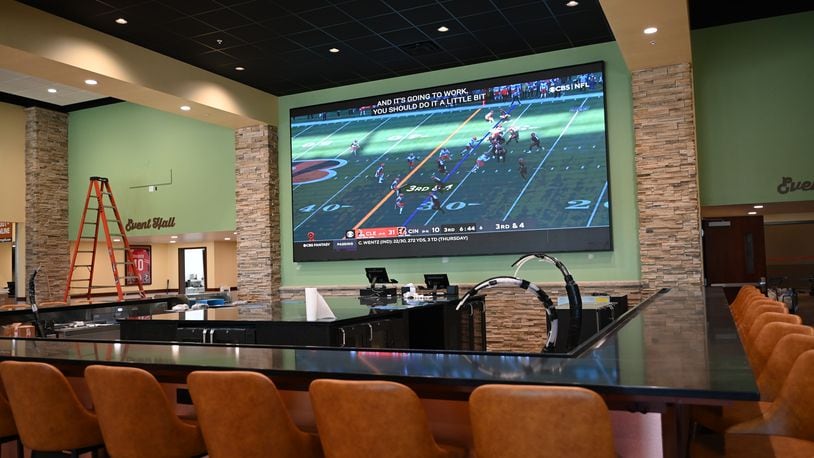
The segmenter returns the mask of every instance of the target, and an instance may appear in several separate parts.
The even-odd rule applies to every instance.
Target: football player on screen
[[[374,176],[378,181],[378,183],[383,183],[384,177],[384,165],[385,165],[382,161],[379,165],[375,172]]]
[[[398,193],[399,187],[400,177],[398,176],[396,176],[392,183],[391,181],[390,189]]]
[[[407,157],[406,160],[408,165],[410,169],[413,169],[414,168],[414,164],[417,158],[416,157],[414,153],[410,153]]]
[[[493,111],[489,111],[485,116],[485,121],[492,123],[494,122],[494,113]]]
[[[358,140],[353,140],[353,141],[350,146],[351,151],[354,157],[358,155],[358,151],[360,147]]]
[[[541,149],[540,139],[536,136],[536,133],[532,132],[530,136],[531,143],[528,149],[529,153],[533,147],[536,147],[538,151]]]
[[[507,146],[512,140],[519,144],[519,131],[514,128],[515,127],[510,127],[508,130],[509,139],[505,142]]]
[[[431,191],[429,194],[429,196],[431,200],[432,205],[432,209],[436,211],[440,211],[445,214],[445,212],[441,205],[441,202],[436,193]]]
[[[405,205],[404,199],[404,195],[403,193],[399,193],[396,199],[394,208],[398,210],[399,214],[402,214],[403,209]]]
[[[525,162],[524,158],[520,157],[518,160],[519,172],[520,176],[525,180],[527,179],[527,166]]]
[[[478,138],[474,136],[469,140],[469,142],[468,143],[461,152],[461,155],[464,156],[469,153],[475,149],[478,143]]]

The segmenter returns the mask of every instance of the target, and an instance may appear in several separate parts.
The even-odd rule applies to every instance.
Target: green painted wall
[[[449,272],[452,283],[475,282],[494,275],[514,273],[509,266],[518,256],[495,256],[300,263],[292,262],[291,233],[290,153],[289,108],[471,80],[602,60],[606,63],[607,98],[614,243],[614,252],[558,254],[579,281],[602,280],[638,280],[640,268],[637,233],[638,229],[635,196],[634,149],[630,76],[615,42],[561,51],[498,61],[361,84],[281,97],[279,101],[280,189],[281,210],[282,280],[284,286],[351,284],[364,284],[363,267],[374,264],[386,266],[390,274],[402,283],[423,281],[422,273]],[[551,265],[528,264],[521,275],[534,281],[561,280],[560,274]]]
[[[693,31],[692,38],[701,200],[703,205],[716,205],[810,200],[814,199],[814,190],[779,194],[777,189],[782,177],[791,177],[796,181],[814,181],[814,93],[810,79],[814,73],[814,12],[810,12]]]
[[[232,130],[164,112],[128,103],[120,103],[106,106],[73,112],[69,118],[69,234],[71,239],[75,239],[90,176],[108,177],[124,222],[131,218],[136,221],[156,217],[175,217],[176,227],[130,231],[128,235],[172,234],[235,230],[234,134]],[[146,188],[129,189],[133,186],[169,182],[172,168],[172,185],[160,185],[157,192],[149,193]]]

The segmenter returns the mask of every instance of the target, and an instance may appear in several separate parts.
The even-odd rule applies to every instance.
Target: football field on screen
[[[459,107],[452,111],[419,112],[332,120],[328,122],[299,123],[292,126],[292,168],[294,241],[305,241],[309,231],[319,240],[343,238],[346,229],[399,226],[418,227],[475,222],[482,231],[492,231],[507,224],[518,229],[562,228],[608,226],[609,220],[604,108],[601,92],[548,99],[523,99],[521,104]],[[477,161],[489,149],[488,134],[496,124],[485,120],[486,113],[494,111],[496,121],[500,108],[510,111],[511,118],[500,123],[505,138],[510,127],[519,131],[519,142],[506,143],[505,162],[493,156],[476,168]],[[443,211],[433,210],[428,193],[435,184],[433,174],[442,181],[443,190],[437,193]],[[445,164],[446,173],[440,172],[437,163],[443,147],[449,150],[450,158]],[[404,205],[400,212],[391,185],[397,179]],[[465,152],[465,146],[474,137],[482,141],[473,151]],[[532,131],[540,138],[541,148],[530,148]],[[357,140],[360,146],[354,156],[350,145]],[[520,158],[525,162],[526,176],[520,174]],[[416,158],[412,169],[407,159],[411,152]],[[375,174],[380,166],[383,172],[381,181]]]

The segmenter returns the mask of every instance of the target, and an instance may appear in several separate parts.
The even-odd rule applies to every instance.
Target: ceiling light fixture
[[[758,204],[756,205],[755,205],[752,207],[756,209],[760,209],[764,208],[764,205]]]
[[[445,32],[449,31],[449,28],[445,26],[441,26],[436,29],[440,32]]]
[[[93,79],[87,79],[83,82],[87,85],[94,86],[98,84],[98,81]]]
[[[245,67],[241,66],[236,66],[235,69],[237,71],[244,71],[245,69]]]
[[[124,25],[128,23],[128,22],[125,18],[119,17],[121,18],[117,18],[115,21],[117,24]]]
[[[172,239],[176,239],[179,237],[176,235],[172,235],[171,237]]]
[[[117,238],[113,239],[113,242],[120,242],[121,240]]]
[[[755,215],[758,213],[755,211],[750,211],[749,210],[748,215]]]
[[[658,28],[654,27],[648,27],[643,30],[643,33],[649,35],[654,34],[658,32]]]
[[[651,45],[655,45],[656,43],[656,41],[654,40],[649,42],[650,44]]]
[[[191,109],[191,107],[187,105],[183,105],[179,108],[183,111],[190,111]]]
[[[168,243],[173,244],[177,243],[176,240],[172,240]]]
[[[233,232],[233,235],[237,235],[238,234],[235,230],[235,232]]]
[[[339,53],[340,51],[339,49],[334,47],[335,48],[331,48],[330,47],[329,52],[334,53]]]
[[[229,237],[224,237],[225,242],[226,241],[230,241],[232,239]]]
[[[52,93],[56,93],[58,92],[57,89],[53,88],[49,88],[48,87],[47,92],[54,94]]]
[[[575,1],[576,0],[572,0],[566,3],[567,8],[568,7],[574,7],[579,5],[579,2]]]

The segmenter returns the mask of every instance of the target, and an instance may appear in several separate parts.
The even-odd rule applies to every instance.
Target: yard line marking
[[[383,121],[372,130],[368,132],[360,138],[363,140],[366,138],[378,129],[392,118],[388,118]],[[351,149],[349,145],[346,149],[334,156],[334,159],[339,157],[347,152]],[[293,191],[296,191],[302,184],[294,186]],[[292,161],[293,163],[293,158]]]
[[[482,109],[478,108],[450,134],[449,134],[447,138],[440,143],[411,171],[399,182],[397,187],[399,187],[411,177],[443,146],[477,115]],[[391,189],[353,228],[354,230],[359,228],[363,224],[393,195],[394,191]]]
[[[327,136],[322,139],[323,140],[316,141],[314,145],[304,151],[300,154],[295,157],[292,150],[292,161],[298,159],[302,156],[306,154],[312,149],[319,145],[322,142],[328,139],[338,132],[351,123],[351,121],[348,121]],[[293,149],[293,144],[292,147]]]
[[[491,135],[492,128],[486,134],[466,156],[459,160],[450,172],[444,178],[445,181],[452,173],[457,172],[463,161],[473,156],[474,151],[481,145],[484,139]],[[474,172],[470,169],[462,180],[458,184],[454,190],[441,202],[442,209],[452,197],[461,187],[468,177]],[[511,126],[514,126],[515,124],[532,105],[533,101],[525,105],[525,109],[513,120]],[[437,215],[438,211],[436,209],[425,222],[425,226],[429,225],[433,218]],[[404,223],[405,227],[412,219],[416,215],[418,210],[416,208]],[[509,110],[509,114],[517,107],[513,104]],[[426,198],[422,201],[422,205],[429,200]],[[501,125],[502,121],[501,119],[495,126]]]
[[[298,229],[313,216],[315,215],[334,198],[341,193],[357,179],[361,176],[371,167],[375,164],[378,164],[382,158],[398,145],[412,133],[432,117],[434,114],[430,114],[410,131],[409,133],[392,145],[384,152],[371,162],[341,188],[332,195],[301,222],[294,228],[295,232]],[[388,196],[392,193],[392,189],[388,195]]]
[[[313,127],[316,124],[312,124],[310,125],[309,125],[303,130],[292,137],[293,138],[295,138],[304,133]]]
[[[534,179],[547,159],[552,153],[555,147],[573,122],[576,117],[581,111],[581,109],[589,98],[587,96],[582,102],[579,108],[575,112],[558,137],[549,149],[549,150],[524,186],[502,220],[502,221],[506,221],[513,210],[526,191],[528,187]]]
[[[586,225],[586,227],[590,227],[593,219],[595,215],[605,193],[608,187],[608,181],[606,181],[599,196],[598,196],[596,204],[590,216]]]

